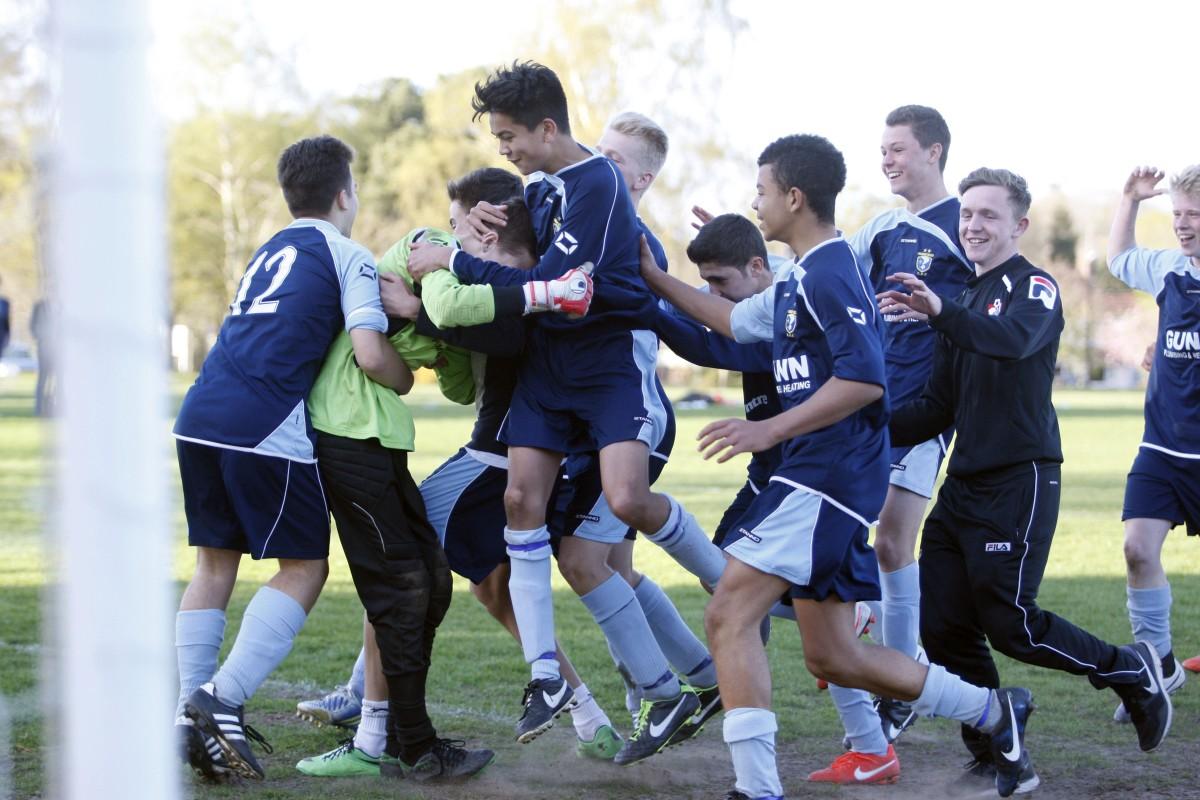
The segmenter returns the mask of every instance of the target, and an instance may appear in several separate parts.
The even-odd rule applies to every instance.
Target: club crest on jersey
[[[555,241],[555,245],[563,252],[568,255],[574,252],[577,248],[578,244],[576,239],[567,230],[561,230],[558,235]]]
[[[1045,306],[1047,310],[1053,310],[1057,297],[1057,290],[1053,282],[1046,278],[1041,276],[1034,275],[1030,278],[1029,299],[1039,300]]]
[[[785,317],[784,328],[785,335],[791,338],[795,337],[798,321],[797,310],[793,308],[787,310]]]
[[[917,255],[915,265],[915,270],[917,274],[923,276],[927,274],[931,268],[933,262],[934,256],[932,251],[927,248],[920,251]]]
[[[990,316],[998,316],[1001,312],[1003,307],[1003,303],[1001,298],[995,298],[987,308],[987,314]]]
[[[867,323],[866,312],[862,309],[847,306],[846,309],[851,319],[857,324],[865,326]]]

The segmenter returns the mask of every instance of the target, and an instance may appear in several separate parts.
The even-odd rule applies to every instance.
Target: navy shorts
[[[1122,520],[1143,518],[1168,520],[1174,526],[1185,524],[1188,535],[1200,535],[1200,461],[1175,457],[1147,447],[1140,447],[1127,478],[1122,516]]]
[[[578,453],[601,449],[616,442],[640,440],[652,448],[664,437],[668,414],[656,387],[655,368],[658,345],[654,332],[640,330],[598,335],[592,340],[559,344],[545,338],[556,333],[534,328],[540,335],[526,352],[514,394],[498,438],[509,446],[537,447],[559,453]]]
[[[419,485],[425,503],[428,519],[441,541],[451,570],[478,585],[498,566],[508,560],[504,535],[505,520],[504,495],[507,483],[507,470],[502,457],[487,453],[473,453],[463,448],[440,466]]]
[[[761,571],[778,576],[791,583],[790,597],[820,601],[835,596],[845,602],[880,600],[881,596],[877,559],[868,542],[868,528],[860,519],[847,513],[822,494],[774,477],[753,500],[744,516],[730,527],[723,548],[729,555]]]
[[[633,540],[637,532],[623,523],[613,514],[603,494],[598,454],[593,452],[569,457],[557,482],[549,506],[548,523],[553,537],[574,536],[603,543],[614,544],[624,539]],[[668,412],[666,425],[662,438],[650,453],[648,466],[649,484],[653,486],[666,466],[673,447],[676,430],[674,416],[660,384],[658,390]]]
[[[713,535],[713,543],[722,548],[731,527],[745,515],[751,504],[762,490],[748,478],[724,513]]]
[[[329,513],[316,463],[304,463],[277,457],[201,444],[177,439],[176,444],[190,545],[231,550],[249,554],[253,559],[274,558],[320,560],[328,557],[330,536]]]

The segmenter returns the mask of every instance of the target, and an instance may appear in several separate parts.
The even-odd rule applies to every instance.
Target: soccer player
[[[889,426],[896,446],[923,442],[954,424],[958,439],[939,497],[924,527],[920,559],[922,576],[921,635],[930,659],[977,683],[998,686],[999,675],[987,645],[1023,662],[1087,676],[1095,688],[1113,688],[1131,714],[1142,750],[1154,750],[1168,733],[1172,711],[1163,680],[1161,659],[1148,641],[1117,648],[1035,604],[1049,553],[1059,508],[1062,452],[1051,392],[1063,314],[1056,281],[1018,254],[1018,243],[1027,229],[1030,198],[1024,179],[1006,170],[981,168],[968,175],[959,185],[961,207],[960,236],[976,273],[958,299],[939,296],[912,272],[887,276],[910,292],[891,290],[880,294],[880,309],[901,322],[917,312],[939,333],[932,374],[920,397],[895,410]],[[967,744],[975,758],[962,780],[1004,772],[1010,766],[976,737]],[[1032,766],[1020,784],[1037,783]]]
[[[1145,433],[1127,480],[1123,513],[1128,584],[1127,602],[1134,638],[1149,640],[1161,661],[1167,691],[1175,692],[1183,685],[1186,674],[1172,652],[1170,623],[1171,591],[1162,561],[1162,548],[1169,530],[1182,523],[1189,535],[1200,535],[1200,165],[1192,165],[1170,181],[1175,233],[1180,249],[1152,250],[1137,247],[1134,226],[1141,201],[1165,193],[1158,186],[1165,174],[1152,167],[1137,167],[1127,179],[1109,236],[1108,257],[1111,273],[1130,287],[1152,295],[1159,307],[1158,337],[1154,347],[1145,404]],[[1115,719],[1123,723],[1130,719],[1123,704],[1116,709]],[[1200,672],[1200,660],[1189,658]]]
[[[367,665],[382,664],[378,681],[374,669],[367,668],[361,722],[354,738],[326,755],[300,762],[300,771],[326,775],[371,774],[415,780],[435,780],[465,777],[482,770],[493,758],[492,750],[468,750],[456,741],[438,737],[426,709],[425,688],[434,638],[451,600],[451,580],[444,552],[426,516],[424,503],[407,467],[407,453],[414,448],[415,430],[411,414],[397,393],[374,387],[357,367],[348,337],[339,336],[330,348],[307,403],[317,435],[321,475],[355,585],[371,626],[366,635]],[[389,343],[411,369],[434,368],[443,394],[453,402],[470,403],[475,397],[470,353],[422,335],[406,325],[390,335]],[[432,229],[418,229],[397,242],[379,262],[379,272],[407,278],[404,264],[413,240],[432,240],[452,245],[452,236]],[[306,762],[315,762],[317,769],[306,769]]]
[[[720,333],[743,342],[772,341],[775,387],[785,411],[766,421],[727,419],[710,424],[700,432],[700,450],[722,462],[739,453],[760,451],[782,442],[782,463],[730,533],[724,546],[731,558],[706,611],[706,628],[717,664],[725,712],[724,737],[730,748],[737,781],[730,800],[782,798],[774,751],[775,716],[770,710],[770,673],[758,630],[760,620],[785,592],[791,594],[809,671],[828,681],[912,702],[918,713],[951,717],[989,733],[997,754],[1006,750],[1010,760],[995,782],[1000,795],[1009,796],[1016,788],[1021,767],[1030,764],[1022,734],[1033,703],[1027,689],[992,690],[969,685],[936,664],[925,666],[897,651],[865,643],[854,636],[855,601],[879,599],[877,563],[867,541],[867,528],[883,504],[888,482],[887,404],[880,318],[849,245],[837,234],[834,219],[836,198],[846,182],[843,156],[823,137],[786,136],[768,146],[760,156],[755,207],[765,238],[785,242],[799,257],[779,272],[770,288],[737,304],[715,294],[699,291],[656,269],[644,247],[641,272],[651,288],[682,311]],[[893,765],[871,767],[882,773]]]
[[[689,735],[720,709],[714,666],[707,649],[686,624],[671,601],[656,583],[634,570],[632,562],[634,531],[614,516],[602,492],[602,478],[595,452],[570,456],[554,494],[553,511],[548,523],[552,536],[581,539],[563,543],[559,550],[559,569],[573,585],[581,586],[581,595],[611,579],[614,571],[632,587],[652,632],[672,668],[697,689],[703,707],[689,724]],[[661,170],[668,152],[668,136],[656,122],[637,112],[622,112],[609,121],[596,149],[615,164],[629,192],[635,211]],[[655,387],[667,416],[663,434],[651,452],[649,478],[652,485],[667,463],[674,440],[674,415],[661,384],[655,376]],[[486,225],[505,225],[504,209],[482,202],[472,209],[466,220],[478,233],[487,231]],[[643,697],[610,645],[626,686],[626,702],[636,728]],[[666,251],[639,217],[638,226],[647,238],[660,268],[667,269]],[[636,294],[627,299],[631,307],[644,304],[644,298]],[[646,352],[641,358],[654,361],[656,352]],[[651,342],[643,338],[638,345],[647,346]],[[710,555],[720,555],[710,547]]]
[[[696,733],[720,708],[715,669],[708,649],[685,622],[668,596],[652,579],[634,569],[632,561],[635,531],[614,516],[602,492],[602,478],[597,457],[592,453],[567,459],[568,480],[559,489],[560,498],[550,524],[552,532],[563,536],[559,550],[559,570],[581,596],[613,579],[614,570],[632,588],[652,633],[672,669],[697,690],[702,706],[677,741]],[[635,112],[621,112],[608,122],[596,149],[615,164],[628,190],[635,213],[665,164],[669,144],[666,132],[654,120]],[[675,436],[674,412],[656,375],[653,383],[667,416],[663,433],[650,454],[649,479],[653,485],[669,459]],[[626,704],[633,717],[636,730],[644,697],[620,660],[615,646],[610,646],[626,685]],[[668,269],[665,249],[639,216],[637,226],[647,239],[659,268]],[[652,352],[645,353],[646,360],[657,361],[657,341]],[[648,338],[638,342],[650,346]]]
[[[244,704],[289,651],[327,577],[328,513],[318,472],[315,434],[304,402],[338,330],[347,329],[358,365],[371,379],[396,392],[408,392],[413,375],[387,342],[374,261],[368,251],[348,238],[359,207],[349,147],[331,136],[300,140],[283,151],[278,163],[278,179],[294,222],[258,249],[249,263],[216,342],[181,407],[174,429],[191,545],[197,548],[197,570],[183,595],[175,626],[180,683],[177,723],[190,762],[209,777],[229,771],[258,780],[265,775],[249,747],[249,740],[262,738],[243,722]],[[218,671],[217,660],[225,629],[225,612],[243,553],[278,560],[280,570],[250,599],[232,650]]]
[[[426,280],[421,299],[406,288],[408,250],[413,241],[453,242],[449,235],[429,228],[413,232],[392,248],[380,263],[387,312],[414,321],[391,339],[397,350],[411,366],[433,366],[450,400],[479,400],[479,415],[471,441],[420,485],[420,491],[437,537],[445,547],[450,569],[470,579],[472,592],[501,623],[516,633],[506,589],[507,569],[502,533],[505,449],[494,437],[508,405],[523,337],[521,314],[541,309],[528,306],[522,287],[461,286],[447,271]],[[535,263],[532,224],[520,196],[521,180],[505,170],[486,167],[449,182],[450,223],[464,249],[477,255],[501,255],[524,267]],[[394,686],[384,685],[373,691],[370,676],[379,670],[377,650],[359,656],[350,683],[322,698],[300,703],[298,712],[310,718],[341,712],[344,726],[361,705],[363,717],[352,740],[323,755],[302,760],[296,767],[306,774],[324,776],[378,774],[389,698],[400,697]],[[621,740],[561,652],[565,672],[577,689],[577,705],[572,709],[582,754],[612,757]],[[482,199],[498,203],[513,199],[512,222],[481,241],[461,223],[467,209]],[[339,411],[343,407],[331,390],[349,382],[342,378],[326,380],[324,371],[312,394]],[[449,366],[461,356],[466,356],[470,394],[462,397],[458,382],[443,381],[443,373],[462,374]],[[404,408],[378,415],[382,421],[401,417],[409,431],[412,421]],[[365,650],[370,651],[374,634],[368,625]],[[433,322],[443,326],[473,325],[445,332]],[[461,348],[492,356],[480,360]],[[415,623],[405,629],[419,632],[423,627]],[[325,421],[314,416],[318,429]],[[477,387],[471,373],[481,378]],[[422,650],[412,649],[418,660]]]
[[[741,372],[746,420],[765,421],[781,412],[781,408],[774,384],[770,345],[766,343],[740,344],[710,330],[677,312],[659,308],[654,323],[654,328],[661,341],[682,358],[700,366]],[[695,264],[709,292],[737,303],[769,288],[774,280],[772,265],[761,234],[751,221],[737,214],[724,214],[707,219],[687,248],[687,257]],[[733,523],[743,515],[753,498],[764,490],[781,457],[782,444],[753,453],[747,467],[747,479],[724,513],[714,533],[713,540],[720,547]]]
[[[961,252],[957,231],[959,203],[947,190],[943,178],[951,137],[943,117],[933,108],[912,105],[895,108],[886,118],[881,147],[881,167],[893,193],[905,199],[905,207],[885,211],[874,217],[848,240],[876,292],[895,287],[885,277],[897,272],[914,272],[942,296],[958,296],[974,272]],[[889,486],[875,534],[874,546],[879,563],[882,594],[882,643],[915,658],[919,655],[920,577],[914,554],[917,535],[953,430],[948,429],[913,447],[892,447]],[[908,704],[886,697],[877,698],[872,714],[870,698],[859,691],[834,686],[830,691],[846,729],[848,752],[827,769],[812,774],[811,780],[860,783],[855,765],[888,761],[888,746],[917,718]],[[930,372],[935,332],[921,320],[886,326],[884,352],[889,400],[896,406],[918,396]]]
[[[603,490],[612,512],[626,525],[644,531],[701,577],[715,580],[724,562],[691,516],[674,499],[649,491],[649,449],[660,437],[667,416],[654,386],[654,333],[638,329],[638,311],[619,308],[614,296],[646,291],[639,272],[637,219],[625,184],[613,162],[575,142],[570,133],[565,95],[556,75],[544,66],[526,62],[502,68],[476,87],[475,116],[487,115],[500,152],[524,174],[543,173],[526,187],[526,202],[534,216],[541,260],[527,272],[444,248],[429,247],[414,251],[413,274],[448,267],[466,283],[518,284],[538,279],[587,260],[595,265],[595,295],[590,315],[579,321],[542,319],[533,327],[510,411],[500,436],[509,446],[506,541],[511,562],[510,591],[525,653],[532,674],[517,735],[546,728],[571,701],[570,687],[562,681],[554,654],[553,610],[549,579],[550,535],[546,525],[546,507],[563,454],[598,450]],[[596,587],[574,585],[646,699],[637,728],[614,760],[626,764],[652,755],[672,743],[702,705],[693,688],[679,682],[652,636],[632,587],[614,573]]]

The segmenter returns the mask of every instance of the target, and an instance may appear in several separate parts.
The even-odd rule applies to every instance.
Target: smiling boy
[[[1182,523],[1189,535],[1200,535],[1200,401],[1200,165],[1192,165],[1170,181],[1174,228],[1180,249],[1154,250],[1138,247],[1134,230],[1140,202],[1165,192],[1156,185],[1166,176],[1153,167],[1139,167],[1129,175],[1110,233],[1108,257],[1111,272],[1130,287],[1151,294],[1159,307],[1159,321],[1145,403],[1145,433],[1127,480],[1123,512],[1128,583],[1127,602],[1134,637],[1150,639],[1161,658],[1168,691],[1176,691],[1184,682],[1183,666],[1200,672],[1200,656],[1179,665],[1173,654],[1170,627],[1171,591],[1162,562],[1162,549],[1169,530]],[[1122,705],[1113,716],[1121,723],[1129,718]]]
[[[1086,676],[1096,688],[1113,688],[1131,712],[1142,750],[1154,750],[1167,734],[1172,712],[1158,656],[1145,640],[1124,648],[1111,645],[1037,605],[1036,600],[1056,526],[1061,487],[1062,449],[1051,394],[1063,312],[1055,280],[1018,254],[1018,242],[1027,229],[1031,198],[1023,178],[1006,170],[980,168],[960,182],[961,209],[960,238],[976,273],[958,299],[941,297],[911,272],[888,276],[912,292],[890,290],[880,295],[880,309],[902,321],[923,313],[939,335],[932,374],[920,397],[896,409],[889,424],[894,446],[918,443],[954,424],[958,437],[938,499],[924,527],[920,559],[921,573],[937,578],[924,584],[921,601],[921,635],[929,657],[972,682],[997,687],[1000,677],[987,644],[1016,660]],[[967,745],[975,757],[963,779],[986,779],[1009,768],[982,739]],[[1027,791],[1040,782],[1030,763],[1015,777],[1017,790]]]

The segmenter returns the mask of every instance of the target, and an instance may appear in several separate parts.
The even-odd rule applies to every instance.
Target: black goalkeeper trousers
[[[389,709],[387,753],[410,764],[431,748],[436,735],[425,706],[425,687],[436,630],[450,607],[452,584],[444,550],[428,520],[422,497],[408,470],[406,451],[386,448],[377,439],[361,440],[318,433],[318,462],[324,487],[358,595],[374,628],[389,693]]]
[[[988,645],[1021,662],[1087,676],[1097,689],[1136,681],[1141,665],[1135,655],[1102,640],[1036,604],[1057,521],[1061,489],[1060,465],[1031,462],[969,479],[947,476],[924,528],[919,558],[921,591],[921,638],[929,659],[974,684],[996,689],[1001,683]]]

